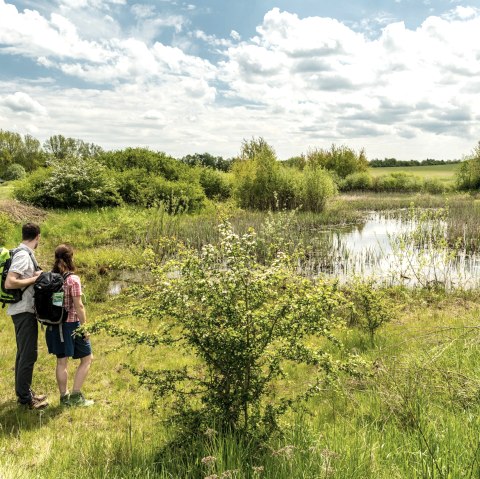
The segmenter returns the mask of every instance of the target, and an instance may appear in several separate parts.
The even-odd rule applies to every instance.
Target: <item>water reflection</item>
[[[370,215],[362,225],[345,229],[323,232],[323,247],[308,254],[299,264],[299,268],[302,273],[312,277],[326,274],[346,281],[354,276],[374,277],[381,282],[389,284],[403,284],[411,286],[431,286],[436,285],[450,289],[459,287],[468,288],[476,288],[480,286],[480,257],[450,248],[446,241],[446,222],[437,220],[430,223],[426,222],[420,223],[406,214],[396,214],[392,215],[375,213]]]

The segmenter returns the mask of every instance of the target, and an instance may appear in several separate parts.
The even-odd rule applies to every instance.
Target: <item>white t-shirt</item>
[[[31,278],[36,270],[35,265],[30,256],[29,251],[33,256],[33,251],[22,242],[19,246],[20,250],[14,256],[9,271],[10,272],[18,273],[20,275],[20,279]],[[34,313],[34,295],[33,285],[29,285],[23,293],[21,302],[9,304],[7,311],[8,316],[26,312]]]

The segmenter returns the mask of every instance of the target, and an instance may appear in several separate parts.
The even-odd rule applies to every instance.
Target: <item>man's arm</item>
[[[21,279],[21,274],[14,272],[8,272],[7,276],[5,280],[5,289],[22,289],[34,284],[37,278],[41,273],[41,271],[35,271],[33,277],[29,278]]]

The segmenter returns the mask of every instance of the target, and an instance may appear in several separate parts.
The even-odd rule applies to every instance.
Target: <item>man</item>
[[[34,251],[38,245],[40,237],[40,229],[38,225],[32,223],[28,223],[22,226],[22,241],[18,247],[11,263],[5,282],[5,289],[23,289],[22,300],[9,305],[7,312],[12,318],[14,324],[17,346],[17,350],[15,366],[15,388],[19,404],[32,409],[42,409],[48,406],[46,395],[36,395],[31,388],[34,365],[37,359],[38,351],[38,327],[34,311],[33,285],[37,277],[41,272],[34,255]]]

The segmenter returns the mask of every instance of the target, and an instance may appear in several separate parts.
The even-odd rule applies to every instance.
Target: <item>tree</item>
[[[262,137],[249,141],[243,140],[240,156],[235,162],[233,168],[235,179],[235,194],[241,207],[264,210],[273,210],[288,206],[289,200],[293,195],[293,186],[282,172],[274,150]]]
[[[92,143],[84,142],[83,140],[66,137],[62,135],[54,135],[45,141],[44,146],[47,153],[57,159],[64,159],[68,157],[73,158],[94,158],[99,156],[103,151],[101,147]]]
[[[467,157],[461,164],[457,172],[456,178],[456,182],[459,189],[467,190],[472,189],[480,189],[480,141],[474,149],[470,156]]]
[[[220,156],[214,156],[208,153],[196,153],[192,155],[187,155],[180,159],[180,161],[190,166],[201,166],[219,170],[226,172],[230,170],[232,165],[233,160],[229,159],[225,159]]]
[[[329,150],[318,149],[314,149],[308,152],[306,159],[307,164],[316,167],[320,166],[335,173],[340,178],[344,178],[348,175],[353,173],[367,171],[369,164],[363,149],[362,148],[358,154],[352,149],[344,145],[339,147],[333,144]]]
[[[20,134],[8,131],[0,130],[0,171],[3,175],[9,165],[14,164],[20,165],[27,171],[32,171],[38,167],[44,165],[45,161],[45,155],[41,148],[39,141],[27,134],[23,138]]]

